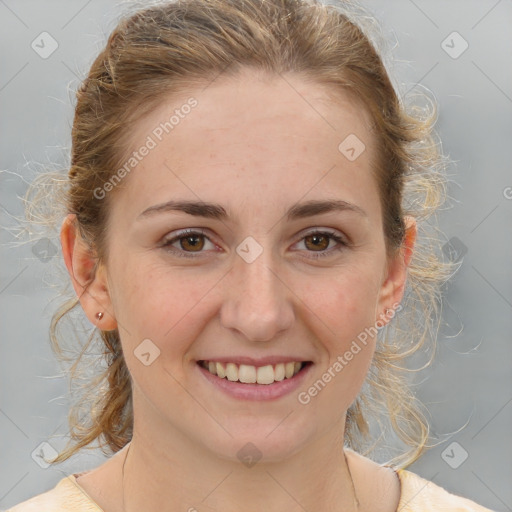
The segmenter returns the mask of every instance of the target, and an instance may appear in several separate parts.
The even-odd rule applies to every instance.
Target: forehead
[[[202,196],[215,191],[215,200],[247,201],[253,198],[285,201],[296,202],[310,190],[327,193],[337,188],[346,194],[345,199],[354,202],[362,199],[370,186],[373,197],[376,193],[370,171],[374,144],[371,136],[369,116],[364,108],[341,90],[295,75],[268,75],[252,70],[246,70],[234,76],[222,76],[210,83],[168,96],[148,115],[131,127],[129,135],[130,150],[135,151],[151,138],[151,148],[128,177],[133,182],[128,191],[130,204],[135,205],[159,198],[168,200],[173,193],[207,201],[212,198]],[[243,194],[231,198],[234,186]],[[272,198],[270,191],[275,191],[278,195]],[[354,159],[354,151],[361,154]]]
[[[191,87],[186,89],[182,86],[176,91],[163,96],[152,112],[130,126],[127,132],[127,139],[132,150],[147,134],[152,134],[157,143],[177,141],[191,123],[195,131],[207,133],[212,137],[221,130],[237,132],[237,138],[249,138],[261,134],[265,137],[275,135],[317,139],[327,136],[342,140],[348,135],[356,133],[368,143],[371,119],[368,113],[356,96],[338,86],[317,82],[310,76],[293,73],[283,74],[272,74],[253,68],[243,68],[233,75],[222,74],[210,81],[192,82]],[[287,122],[286,131],[282,127]]]

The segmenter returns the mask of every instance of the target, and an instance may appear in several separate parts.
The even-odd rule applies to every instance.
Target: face
[[[219,78],[207,87],[169,98],[135,127],[130,139],[132,150],[152,146],[130,172],[112,192],[108,232],[108,259],[94,286],[103,278],[107,295],[101,300],[118,328],[126,361],[134,383],[135,427],[191,443],[218,456],[235,459],[240,448],[250,441],[269,459],[287,457],[332,432],[342,433],[344,414],[359,392],[374,354],[375,338],[362,344],[360,335],[401,298],[404,275],[402,262],[387,259],[378,189],[371,169],[374,145],[368,114],[341,92],[334,103],[331,90],[296,76],[268,78],[247,70],[235,78]],[[210,374],[199,361],[246,363],[237,376],[278,379],[282,371],[274,365],[289,362],[309,362],[297,375],[268,384],[236,382]],[[355,135],[366,147],[357,158],[342,144],[347,137]],[[211,208],[171,208],[170,202],[213,203]],[[168,133],[161,127],[177,109],[176,119]],[[313,208],[311,204],[337,201],[338,208]],[[97,302],[87,307],[91,319],[99,309]],[[197,103],[191,108],[183,107],[191,96]],[[271,365],[276,373],[270,373],[256,368]]]

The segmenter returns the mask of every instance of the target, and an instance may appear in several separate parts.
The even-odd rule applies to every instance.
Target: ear
[[[416,221],[413,217],[407,216],[404,219],[406,232],[403,244],[392,260],[388,262],[386,274],[382,283],[377,306],[376,315],[380,322],[388,323],[395,313],[386,314],[386,310],[392,310],[396,309],[402,300],[405,289],[408,268],[412,258],[414,246],[417,234],[417,226]]]
[[[75,214],[68,214],[64,220],[61,227],[60,238],[64,261],[71,278],[74,289],[85,313],[90,322],[102,330],[114,330],[117,326],[108,289],[106,270],[104,265],[97,266],[97,258],[90,247],[82,238],[79,231]],[[100,312],[104,314],[100,320],[96,316]]]

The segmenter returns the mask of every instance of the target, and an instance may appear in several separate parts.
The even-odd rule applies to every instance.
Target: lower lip
[[[203,367],[196,363],[196,367],[200,370],[201,374],[211,383],[230,396],[242,400],[257,400],[261,401],[274,400],[286,395],[297,389],[303,382],[312,367],[312,363],[309,363],[291,378],[285,379],[269,384],[250,384],[230,381],[226,378],[221,378],[211,373]]]

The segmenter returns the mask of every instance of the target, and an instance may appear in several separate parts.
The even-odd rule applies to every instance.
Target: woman
[[[488,510],[467,499],[458,497],[404,469],[426,449],[429,430],[397,363],[423,345],[433,321],[429,316],[418,318],[436,306],[436,288],[450,273],[420,239],[419,222],[440,204],[442,182],[436,168],[439,163],[430,123],[409,116],[399,102],[381,60],[366,35],[340,10],[319,4],[289,0],[189,0],[143,9],[118,23],[77,94],[65,219],[60,230],[63,255],[77,298],[54,316],[52,335],[60,319],[79,302],[89,321],[100,330],[108,367],[87,424],[72,422],[74,445],[54,460],[58,463],[99,438],[116,454],[96,469],[65,477],[55,488],[10,509],[14,512],[29,510],[103,510],[107,512],[202,510],[358,510],[363,511]],[[410,449],[392,464],[381,465],[358,453],[371,439],[367,410],[385,406],[396,434]]]

